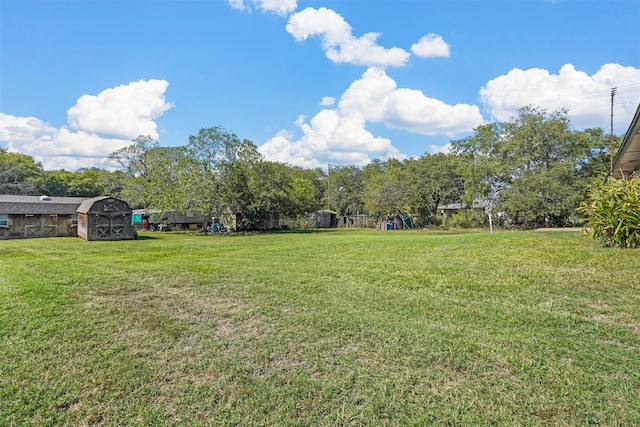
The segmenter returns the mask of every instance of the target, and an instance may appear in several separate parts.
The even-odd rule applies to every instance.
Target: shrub
[[[486,217],[483,211],[474,210],[470,209],[465,209],[451,215],[451,216],[445,220],[445,225],[449,227],[470,228],[478,228],[482,227],[486,225]]]
[[[625,248],[635,248],[640,246],[640,179],[624,177],[620,179],[611,178],[591,190],[588,202],[583,202],[577,211],[584,216],[585,229],[590,228],[593,239],[599,239],[604,246],[611,246]]]

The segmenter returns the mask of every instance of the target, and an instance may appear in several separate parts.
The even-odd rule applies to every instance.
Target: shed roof
[[[0,195],[0,214],[34,215],[38,214],[53,215],[75,214],[77,209],[87,198],[85,197],[58,197],[36,196],[8,195]]]
[[[101,196],[97,197],[88,199],[85,199],[77,209],[77,212],[82,213],[87,213],[93,205],[97,201],[109,198],[108,196]]]
[[[620,178],[623,174],[626,176],[630,175],[632,172],[640,170],[640,104],[639,104],[633,119],[624,137],[622,144],[617,153],[613,165],[613,177]]]
[[[110,196],[101,196],[93,198],[84,200],[81,204],[77,209],[77,212],[85,214],[89,212],[95,203],[108,199],[120,202],[121,203],[126,203],[120,200]],[[131,211],[127,204],[127,211],[131,213]]]

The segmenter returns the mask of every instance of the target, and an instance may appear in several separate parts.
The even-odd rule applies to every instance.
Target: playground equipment
[[[403,228],[410,229],[417,228],[418,226],[411,216],[407,213],[399,210],[397,212],[397,217],[401,219],[403,226]]]

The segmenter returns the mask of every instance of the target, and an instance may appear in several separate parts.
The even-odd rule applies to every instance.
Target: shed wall
[[[317,214],[316,221],[316,228],[331,228],[337,226],[337,215],[334,213],[325,212],[321,212]]]
[[[79,212],[85,209],[81,206],[79,210],[78,217],[78,236],[86,240],[107,240],[111,241],[116,240],[129,240],[135,238],[135,232],[132,225],[132,212],[127,203],[118,199],[108,198],[93,201],[87,212]]]
[[[0,239],[38,238],[45,237],[75,237],[77,233],[74,219],[74,215],[65,215],[61,214],[57,215],[40,214],[26,215],[13,214],[9,216],[9,227],[0,227]]]

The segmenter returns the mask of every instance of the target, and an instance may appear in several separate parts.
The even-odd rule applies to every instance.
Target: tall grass
[[[424,232],[356,231],[207,236],[150,232],[137,241],[87,242],[77,239],[43,239],[0,242],[0,424],[5,425],[369,425],[640,425],[640,293],[639,252],[600,248],[594,241],[577,233],[528,232],[459,234]]]

